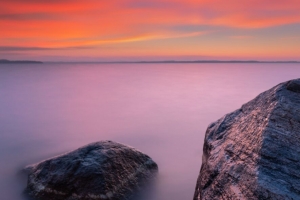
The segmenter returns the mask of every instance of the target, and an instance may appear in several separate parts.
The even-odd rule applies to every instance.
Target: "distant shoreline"
[[[243,63],[248,64],[246,63],[253,64],[269,64],[267,63],[274,64],[295,64],[300,63],[300,61],[267,61],[247,60],[227,60],[229,61],[223,60],[193,60],[195,61],[177,60],[153,61],[68,61],[44,61],[46,62],[27,60],[12,60],[0,59],[0,64],[35,64],[50,63],[67,64],[69,63],[74,64],[78,63],[95,64],[178,64],[183,64],[204,63],[202,64],[209,63],[227,63],[236,64]]]
[[[11,60],[1,59],[0,62],[0,64],[41,64],[44,62],[39,61],[23,60]]]
[[[171,61],[166,60],[168,61],[88,61],[68,62],[44,62],[47,63],[59,63],[63,64],[72,63],[76,64],[77,63],[96,64],[183,64],[204,63],[202,64],[209,63],[228,63],[235,64],[243,63],[248,64],[246,63],[252,64],[250,63],[257,64],[271,63],[278,64],[276,63],[281,64],[295,64],[300,63],[300,61],[253,61],[233,60],[229,61],[217,60],[205,60],[185,61],[177,61],[169,60]]]

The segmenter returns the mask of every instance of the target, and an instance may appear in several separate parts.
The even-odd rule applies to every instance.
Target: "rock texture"
[[[261,94],[251,101],[245,104],[239,109],[227,115],[210,125],[207,130],[203,150],[202,166],[197,182],[194,200],[211,200],[215,199],[220,200],[270,199],[274,200],[289,199],[300,199],[300,79],[296,79],[280,84],[269,90]]]
[[[136,191],[152,178],[158,170],[157,164],[149,157],[133,148],[117,143],[109,141],[103,141],[101,142],[93,143],[66,154],[46,160],[40,163],[28,167],[27,169],[29,172],[27,190],[30,196],[40,200],[121,200],[130,199]]]

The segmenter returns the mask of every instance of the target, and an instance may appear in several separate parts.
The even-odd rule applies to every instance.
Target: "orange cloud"
[[[217,30],[222,32],[224,27],[251,30],[284,25],[300,23],[300,1],[296,0],[281,1],[277,0],[254,0],[250,1],[230,0],[145,0],[141,1],[129,0],[116,1],[88,0],[84,1],[76,0],[55,0],[49,1],[27,0],[0,1],[0,24],[2,28],[0,34],[0,46],[9,46],[49,48],[55,49],[60,48],[84,46],[106,46],[111,45],[112,50],[106,50],[112,55],[118,55],[126,52],[137,53],[146,47],[138,46],[138,42],[147,42],[148,48],[157,51],[159,43],[151,42],[157,40],[169,40],[164,42],[164,46],[158,48],[165,50],[164,54],[169,54],[173,45],[170,41],[183,47],[178,50],[172,50],[173,54],[216,54],[216,49],[221,48],[214,40],[219,40],[223,37],[219,35],[215,39],[205,36],[215,32],[209,29],[213,27],[221,27]],[[242,38],[253,39],[251,35],[238,33],[228,37],[238,40]],[[206,38],[215,48],[211,49],[207,41],[198,42],[200,37]],[[227,41],[221,41],[225,49],[232,48]],[[237,46],[236,48],[225,52],[239,52]],[[100,50],[92,54],[108,54]],[[257,47],[247,46],[254,52]],[[192,28],[175,28],[180,25]],[[210,52],[203,52],[203,49],[210,50]],[[264,48],[272,54],[271,49]],[[206,43],[205,48],[199,48]],[[201,46],[194,48],[196,44]],[[150,53],[145,50],[145,54]],[[290,49],[298,49],[294,47]],[[82,53],[78,51],[76,54]],[[294,37],[289,35],[287,37]]]

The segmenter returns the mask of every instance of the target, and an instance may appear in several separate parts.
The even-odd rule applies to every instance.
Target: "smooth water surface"
[[[24,200],[22,193],[26,185],[26,180],[21,171],[24,166],[37,162],[52,156],[72,150],[86,144],[101,140],[112,140],[132,146],[151,156],[159,165],[159,176],[155,191],[147,200],[187,200],[192,199],[197,177],[200,170],[202,155],[202,148],[206,127],[212,122],[220,118],[225,114],[239,108],[243,104],[252,99],[260,93],[284,81],[300,77],[300,64],[294,64],[54,64],[47,63],[30,65],[0,65],[0,198],[7,200]]]

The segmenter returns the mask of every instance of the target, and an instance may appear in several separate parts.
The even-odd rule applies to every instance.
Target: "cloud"
[[[116,1],[116,0],[107,1],[85,0],[87,1],[69,0],[55,1],[23,0],[0,1],[0,7],[10,12],[5,13],[7,19],[11,15],[18,15],[13,18],[22,20],[22,14],[26,14],[23,18],[38,19],[38,16],[34,17],[35,16],[29,13],[40,12],[45,14],[44,18],[52,14],[66,15],[69,20],[78,20],[78,23],[90,21],[91,23],[100,21],[105,24],[114,20],[114,24],[119,25],[123,22],[130,25],[139,24],[148,24],[173,23],[184,22],[189,24],[216,25],[250,28],[257,27],[273,26],[300,22],[300,2],[297,0],[288,0],[284,1],[272,0],[266,0],[262,1],[256,0],[249,1],[227,0],[216,0],[212,1],[204,0],[148,0],[139,1],[131,0]]]
[[[124,38],[113,39],[109,40],[95,40],[90,42],[95,45],[98,44],[105,44],[120,43],[124,43],[135,42],[153,40],[160,40],[165,39],[178,38],[193,37],[205,34],[208,32],[192,32],[188,33],[170,33],[156,34],[142,35]]]
[[[32,3],[36,4],[37,3],[46,4],[61,3],[65,3],[65,2],[69,3],[76,2],[76,0],[42,0],[44,1],[38,0],[10,0],[10,2],[17,3]]]
[[[18,46],[20,47],[16,46],[0,46],[0,51],[6,51],[4,52],[15,51],[28,51],[43,50],[50,50],[50,48],[34,47],[24,47]]]
[[[170,4],[166,2],[160,1],[162,2],[148,1],[130,1],[132,2],[128,2],[126,5],[127,8],[136,9],[149,9],[149,8],[153,9],[166,8],[170,6]]]
[[[87,49],[91,49],[95,47],[89,46],[80,46],[62,47],[51,48],[43,47],[33,47],[15,46],[0,46],[0,51],[7,52],[16,52],[21,51],[19,52],[26,51],[43,51],[60,50],[66,50]]]
[[[0,16],[0,20],[10,20],[21,21],[32,20],[36,21],[36,20],[40,21],[49,20],[55,20],[62,19],[58,16],[53,14],[47,13],[8,13],[10,14],[1,13]]]
[[[162,34],[144,35],[140,35],[128,37],[101,40],[97,39],[90,40],[87,38],[81,38],[73,39],[73,42],[77,41],[76,46],[69,46],[47,47],[25,46],[0,46],[0,51],[9,52],[16,51],[14,52],[21,51],[43,51],[64,50],[71,50],[90,49],[97,48],[102,45],[116,44],[123,43],[139,42],[153,40],[161,40],[177,38],[193,37],[201,35],[206,34],[206,32],[193,32],[189,33],[166,33]]]
[[[270,30],[275,27],[281,30],[285,30],[284,26],[289,24],[299,26],[300,22],[300,0],[279,0],[253,0],[249,1],[233,0],[145,0],[141,1],[133,0],[124,0],[120,1],[114,0],[107,1],[103,0],[49,0],[45,1],[37,0],[9,0],[0,2],[0,26],[3,27],[0,32],[1,51],[33,51],[52,52],[62,50],[78,50],[78,54],[82,53],[81,48],[94,48],[106,47],[115,49],[106,54],[119,54],[123,52],[137,54],[142,50],[152,53],[162,49],[169,51],[173,48],[182,47],[175,51],[184,54],[194,52],[199,54],[208,49],[213,53],[222,47],[226,53],[229,48],[238,53],[243,44],[251,46],[253,52],[263,48],[261,40],[266,42],[265,38],[277,39],[279,35],[296,35],[300,33],[289,28],[289,33],[267,31],[260,34],[259,30]],[[105,51],[93,51],[94,54],[105,54]],[[234,47],[227,41],[236,42]],[[257,44],[251,44],[252,40],[256,40]],[[300,46],[299,42],[292,45]],[[250,41],[248,36],[253,35]]]
[[[247,35],[234,35],[236,36],[231,36],[231,38],[238,39],[249,39],[253,38],[253,36]]]

